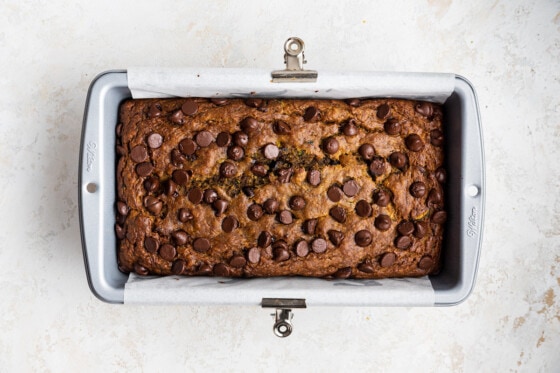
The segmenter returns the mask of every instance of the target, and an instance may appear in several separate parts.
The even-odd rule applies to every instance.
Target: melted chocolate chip
[[[412,196],[416,198],[420,198],[424,196],[426,193],[426,187],[425,183],[420,181],[417,181],[412,183],[409,189],[410,192]]]
[[[431,144],[437,147],[441,147],[443,145],[444,141],[443,133],[442,131],[438,129],[433,129],[435,130],[430,131],[430,140]]]
[[[426,271],[433,267],[434,263],[433,259],[429,256],[423,256],[418,263],[418,268],[419,268]]]
[[[402,249],[408,249],[412,244],[412,240],[407,236],[400,236],[395,239],[394,244],[397,248]]]
[[[392,166],[397,168],[402,169],[407,165],[408,161],[407,157],[404,153],[400,152],[393,152],[389,157],[389,161]]]
[[[288,250],[286,248],[282,247],[278,247],[273,249],[273,260],[280,262],[288,260],[290,258],[290,254]]]
[[[399,135],[401,131],[401,125],[399,121],[393,118],[391,118],[384,123],[384,129],[387,134],[393,136]]]
[[[226,178],[230,178],[234,177],[237,173],[237,169],[236,165],[231,162],[227,161],[224,161],[220,166],[220,174],[221,176]]]
[[[254,188],[250,186],[246,186],[242,187],[242,190],[245,195],[250,198],[254,197],[255,193],[254,192]]]
[[[147,143],[149,147],[153,149],[157,149],[162,146],[163,142],[163,136],[158,133],[151,133],[147,138]]]
[[[315,121],[320,118],[320,114],[319,110],[315,107],[311,106],[306,109],[304,114],[303,117],[304,121],[308,122],[312,122]]]
[[[176,183],[183,186],[187,185],[187,184],[189,180],[189,174],[185,171],[187,170],[174,170],[172,174],[172,180]]]
[[[198,268],[196,272],[197,275],[200,275],[207,276],[213,273],[213,270],[211,266],[205,263],[202,263]]]
[[[364,247],[370,245],[373,239],[372,233],[367,230],[360,230],[355,234],[354,239],[357,246]]]
[[[441,224],[445,223],[447,219],[447,215],[446,211],[443,210],[435,212],[432,216],[431,221],[436,224]]]
[[[247,117],[240,122],[240,127],[242,131],[248,134],[251,134],[257,130],[259,126],[258,127],[258,122],[255,118],[251,117]]]
[[[189,209],[185,208],[181,208],[178,212],[178,219],[179,221],[184,223],[194,218],[192,213]]]
[[[168,261],[172,261],[175,257],[177,253],[176,248],[173,246],[169,244],[165,244],[160,247],[159,252],[160,257]]]
[[[334,246],[338,247],[341,244],[345,237],[343,232],[335,230],[329,230],[327,233],[328,236],[330,241],[332,242]]]
[[[162,108],[161,104],[157,103],[152,103],[149,108],[148,115],[149,118],[153,118],[160,117],[162,114]]]
[[[303,240],[299,240],[294,246],[294,250],[299,257],[305,257],[309,252],[309,246],[307,242]]]
[[[428,225],[426,222],[422,222],[418,221],[419,222],[415,222],[415,225],[414,236],[418,238],[422,238],[425,237],[428,231]]]
[[[222,277],[227,277],[230,275],[230,271],[228,267],[224,264],[223,263],[219,263],[214,266],[212,271],[215,276]]]
[[[267,169],[265,165],[261,163],[255,163],[251,168],[252,173],[257,176],[261,177],[265,177],[267,174]]]
[[[250,107],[256,108],[260,108],[261,107],[265,104],[263,100],[259,98],[248,98],[245,100],[245,104]]]
[[[306,205],[306,203],[305,199],[301,196],[292,196],[289,201],[289,205],[291,209],[296,211],[304,209]]]
[[[265,158],[271,160],[272,160],[276,159],[279,155],[279,149],[276,145],[269,143],[264,146],[262,151]]]
[[[150,196],[146,196],[144,199],[144,205],[148,211],[155,215],[159,215],[161,212],[163,207],[163,203],[158,199],[154,197]]]
[[[381,214],[376,217],[374,221],[374,225],[378,230],[383,231],[387,231],[391,226],[391,219],[388,215],[382,214]]]
[[[179,259],[175,261],[174,261],[172,265],[171,270],[172,274],[176,275],[180,275],[187,271],[187,264],[184,260],[180,259]]]
[[[345,194],[349,197],[351,197],[355,196],[358,192],[360,188],[359,187],[355,180],[347,180],[349,181],[345,182],[342,189],[344,193]]]
[[[330,201],[335,202],[339,202],[342,198],[344,194],[344,193],[341,188],[335,185],[332,185],[327,191],[327,196]]]
[[[196,143],[201,147],[206,147],[210,145],[214,139],[211,133],[207,131],[199,131],[195,137],[195,139]]]
[[[367,217],[371,216],[372,212],[372,209],[370,204],[365,200],[362,200],[358,201],[355,207],[355,211],[358,216],[363,217]]]
[[[346,279],[350,277],[352,272],[352,268],[350,267],[344,267],[346,268],[341,268],[336,271],[333,275],[334,278],[339,279]]]
[[[377,113],[376,114],[378,119],[384,119],[388,117],[390,113],[390,109],[389,105],[385,103],[385,104],[380,105],[377,109]]]
[[[229,145],[231,141],[231,136],[229,133],[225,132],[220,132],[217,136],[216,140],[216,144],[220,147],[224,147]]]
[[[408,149],[414,152],[418,152],[422,150],[424,147],[424,143],[419,135],[415,134],[410,134],[412,135],[408,135],[405,139],[405,144]]]
[[[170,117],[171,122],[178,125],[183,125],[185,122],[185,118],[184,113],[180,110],[178,110],[173,113],[172,114]]]
[[[189,156],[194,154],[197,150],[197,146],[195,142],[191,139],[189,138],[185,138],[187,139],[184,139],[180,142],[178,147],[180,152],[185,155]]]
[[[414,225],[412,222],[408,221],[403,221],[399,223],[397,227],[397,231],[402,235],[406,236],[411,235],[414,231]]]
[[[258,247],[265,248],[271,245],[272,241],[272,236],[269,232],[265,231],[262,231],[259,235],[257,241],[257,243]]]
[[[223,231],[227,233],[231,233],[232,231],[238,227],[239,223],[235,216],[228,216],[222,221],[222,225],[221,226]]]
[[[211,204],[218,199],[218,195],[216,191],[213,189],[206,189],[203,194],[203,199],[205,203]]]
[[[420,102],[415,105],[415,111],[426,117],[429,117],[433,115],[433,107],[431,103],[425,102]]]
[[[293,169],[292,168],[288,168],[286,169],[282,169],[278,170],[277,175],[278,173],[278,179],[280,183],[289,183],[291,179],[291,177],[293,173]]]
[[[426,204],[429,208],[436,209],[443,207],[443,198],[442,194],[439,190],[435,189],[431,189],[426,200]]]
[[[329,215],[335,220],[340,223],[344,223],[346,221],[347,215],[346,210],[343,208],[339,206],[333,206],[329,211]]]
[[[130,156],[130,157],[134,162],[139,163],[145,161],[148,157],[148,155],[146,147],[142,145],[138,145],[131,149]]]
[[[232,137],[232,140],[235,145],[240,146],[242,147],[247,146],[249,139],[247,134],[241,131],[238,131],[234,133]]]
[[[148,252],[153,253],[157,252],[157,251],[159,247],[159,241],[156,239],[152,237],[146,237],[144,241],[144,247]]]
[[[145,276],[149,274],[149,270],[143,266],[137,263],[135,263],[134,266],[134,270],[138,275]]]
[[[136,172],[139,176],[144,177],[149,176],[152,172],[154,167],[153,166],[150,162],[144,162],[137,164],[137,165],[135,169]]]
[[[329,137],[325,139],[324,139],[322,143],[323,149],[327,154],[335,154],[339,149],[339,143],[337,139],[333,137]]]
[[[203,199],[203,191],[199,188],[197,188],[195,187],[188,192],[187,197],[190,202],[194,204],[199,204]]]
[[[227,209],[229,204],[227,201],[220,199],[216,199],[212,204],[212,206],[215,211],[216,216],[221,216]]]
[[[355,120],[351,118],[348,122],[343,125],[341,129],[343,134],[346,136],[350,136],[351,137],[357,135],[358,131]]]
[[[187,162],[187,158],[177,149],[172,149],[171,154],[171,161],[174,166],[179,167]]]
[[[195,238],[193,242],[193,249],[198,252],[203,253],[207,252],[211,247],[210,242],[207,238]]]
[[[372,264],[366,261],[359,264],[358,263],[357,269],[362,272],[367,273],[374,273],[374,268]]]
[[[267,214],[274,214],[277,212],[279,205],[278,201],[277,200],[273,198],[270,198],[266,200],[263,205],[264,209]]]
[[[241,255],[237,254],[238,255],[234,255],[230,258],[229,263],[230,266],[236,268],[241,268],[245,266],[247,262],[245,258]]]
[[[247,258],[250,263],[255,264],[259,263],[261,255],[260,250],[260,249],[256,247],[252,247],[247,253]]]
[[[374,176],[380,176],[384,174],[386,169],[385,165],[385,161],[382,157],[378,156],[375,156],[371,161],[369,165],[369,169],[370,173]]]
[[[304,233],[311,235],[314,235],[318,221],[318,219],[307,219],[303,224],[303,229]]]
[[[126,231],[125,230],[121,225],[117,224],[115,224],[115,232],[118,239],[124,239],[126,235]]]
[[[283,121],[276,121],[273,125],[273,127],[272,127],[275,134],[280,135],[285,135],[291,133],[291,129],[290,125]]]
[[[351,99],[346,99],[345,102],[350,106],[355,107],[359,107],[361,104],[361,100],[357,98],[353,98]]]
[[[396,255],[394,253],[390,252],[384,254],[380,257],[379,262],[380,266],[386,268],[391,266],[395,263],[396,259]]]
[[[283,224],[288,225],[292,223],[293,223],[293,216],[291,212],[287,210],[282,210],[278,215],[278,220]]]
[[[250,206],[249,206],[247,210],[247,215],[250,220],[255,221],[259,220],[262,216],[263,215],[263,211],[262,207],[258,204],[254,204]]]
[[[321,175],[320,171],[316,170],[310,170],[307,174],[307,182],[313,186],[317,186],[320,184],[321,180]]]
[[[214,105],[219,106],[225,106],[228,102],[229,100],[226,98],[213,98],[210,100]]]
[[[185,115],[189,115],[191,116],[197,113],[198,109],[198,105],[195,101],[191,100],[188,100],[184,102],[181,108],[181,110]]]
[[[117,213],[123,216],[125,216],[128,214],[129,210],[128,206],[124,202],[120,201],[117,201],[116,206]]]
[[[440,168],[436,169],[435,174],[436,180],[441,184],[445,183],[447,174],[445,169],[442,167],[438,167]]]
[[[311,243],[311,248],[313,252],[318,253],[322,253],[326,251],[327,249],[327,241],[322,238],[315,238]]]
[[[189,236],[185,231],[181,230],[180,230],[172,233],[172,237],[176,245],[184,245],[188,242],[190,237]]]
[[[386,207],[389,203],[391,198],[390,193],[382,189],[376,189],[373,193],[373,202],[379,206],[382,207]]]
[[[235,145],[228,148],[227,153],[228,158],[229,158],[235,161],[240,161],[244,156],[244,150],[242,147],[238,146]]]
[[[364,143],[359,147],[358,152],[363,159],[367,161],[372,160],[375,155],[375,150],[373,145],[369,143]]]

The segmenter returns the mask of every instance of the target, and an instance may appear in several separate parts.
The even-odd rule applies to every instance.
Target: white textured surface
[[[547,372],[560,371],[560,70],[560,4],[556,1],[398,1],[382,4],[366,1],[305,2],[301,1],[239,2],[213,1],[192,2],[114,1],[49,2],[39,1],[3,1],[0,5],[0,172],[2,187],[0,198],[0,370],[9,372],[34,371],[110,371],[231,370],[386,371]],[[272,335],[270,312],[256,308],[107,305],[94,298],[87,286],[80,245],[77,206],[78,149],[85,93],[92,78],[103,70],[136,65],[279,68],[282,61],[281,45],[292,34],[305,39],[309,68],[330,69],[454,72],[468,77],[478,90],[485,137],[487,164],[487,207],[484,243],[477,285],[469,300],[453,308],[314,308],[296,312],[294,334],[284,341]]]

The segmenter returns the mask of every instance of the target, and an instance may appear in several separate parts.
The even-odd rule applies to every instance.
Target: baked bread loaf
[[[119,268],[126,273],[133,271],[141,275],[210,275],[231,277],[305,276],[335,278],[376,278],[426,275],[438,271],[444,224],[446,217],[443,186],[445,179],[441,106],[432,103],[394,99],[308,100],[286,99],[230,99],[178,98],[130,100],[121,103],[117,133],[117,175],[116,228]]]

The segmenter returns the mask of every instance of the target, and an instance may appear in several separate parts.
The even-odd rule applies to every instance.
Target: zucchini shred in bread
[[[211,275],[229,277],[306,276],[333,278],[377,278],[427,275],[438,271],[444,224],[446,220],[443,191],[446,175],[444,167],[442,111],[439,105],[426,102],[394,99],[313,100],[309,99],[235,99],[176,98],[127,100],[121,104],[117,129],[117,177],[116,228],[119,269],[126,273],[133,271],[141,275]]]

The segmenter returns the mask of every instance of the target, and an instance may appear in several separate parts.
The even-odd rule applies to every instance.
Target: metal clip
[[[275,335],[282,338],[287,337],[292,333],[293,329],[291,321],[293,318],[292,308],[306,308],[305,299],[295,299],[273,298],[263,298],[261,304],[262,308],[276,308],[276,313],[270,315],[275,317],[275,322],[273,326],[273,331]]]
[[[302,65],[308,63],[305,59],[304,51],[305,45],[302,39],[296,37],[292,37],[287,39],[284,45],[284,62],[287,68],[283,70],[277,70],[272,72],[272,82],[316,82],[318,75],[317,71],[311,70],[304,70]]]

